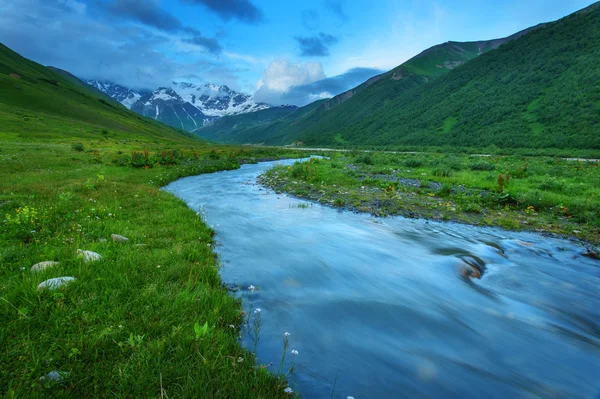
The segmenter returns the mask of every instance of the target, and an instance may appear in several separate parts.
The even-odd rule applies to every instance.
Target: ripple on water
[[[185,178],[166,187],[215,226],[224,282],[239,288],[235,293],[244,299],[247,312],[250,305],[261,308],[261,337],[258,348],[259,361],[266,364],[281,360],[282,332],[290,331],[291,348],[299,351],[289,384],[306,398],[330,397],[336,377],[336,397],[376,398],[421,397],[477,398],[540,397],[591,398],[600,393],[600,262],[583,254],[575,244],[530,233],[514,233],[495,229],[399,218],[380,219],[318,206],[299,208],[301,201],[249,184],[271,164],[244,165],[240,170]],[[242,343],[252,347],[247,331]]]

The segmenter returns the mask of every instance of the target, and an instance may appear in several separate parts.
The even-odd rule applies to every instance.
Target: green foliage
[[[491,171],[495,169],[495,165],[493,163],[487,162],[477,162],[469,165],[469,168],[474,171]]]
[[[83,152],[84,150],[84,145],[81,143],[73,143],[71,146],[72,149],[77,152]]]

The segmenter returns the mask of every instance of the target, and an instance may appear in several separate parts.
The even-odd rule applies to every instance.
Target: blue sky
[[[319,98],[337,94],[381,72],[395,67],[428,47],[447,41],[470,41],[503,37],[536,24],[558,19],[593,3],[589,0],[522,0],[490,1],[460,0],[315,0],[295,1],[249,0],[0,0],[0,41],[25,56],[43,64],[58,66],[81,77],[111,80],[131,87],[152,89],[175,80],[226,84],[235,89],[253,93],[262,101],[302,105]]]

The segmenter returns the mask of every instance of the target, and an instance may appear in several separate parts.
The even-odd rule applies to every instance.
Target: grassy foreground
[[[239,167],[239,161],[304,155],[280,150],[216,149],[198,142],[186,149],[166,148],[164,144],[143,143],[148,152],[130,153],[141,146],[133,141],[116,144],[101,140],[74,142],[69,140],[37,141],[4,140],[0,146],[0,397],[151,397],[242,398],[287,397],[285,380],[256,365],[254,355],[239,346],[240,325],[246,320],[239,302],[229,294],[218,275],[218,261],[211,248],[213,233],[182,201],[159,189],[162,185],[183,176]],[[76,281],[58,290],[37,290],[37,285],[46,279],[70,275]],[[97,262],[85,263],[75,255],[78,249],[95,251],[103,257]],[[58,265],[39,273],[30,272],[30,266],[42,261],[59,261]],[[113,242],[110,234],[119,234],[129,238],[129,242]],[[58,382],[47,375],[58,371]]]
[[[502,156],[482,157],[462,155],[369,153],[334,153],[330,159],[314,159],[308,164],[297,163],[290,167],[275,167],[260,178],[264,184],[278,190],[333,206],[382,216],[397,215],[463,222],[476,225],[497,226],[512,230],[529,230],[579,238],[596,245],[600,244],[600,162],[576,161],[546,157],[508,157]]]

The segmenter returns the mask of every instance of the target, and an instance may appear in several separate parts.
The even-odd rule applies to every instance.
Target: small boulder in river
[[[77,251],[78,255],[79,258],[83,258],[84,262],[89,263],[87,262],[92,262],[100,260],[102,258],[101,255],[95,252],[91,251],[78,249]]]
[[[75,277],[57,277],[59,278],[54,278],[47,280],[44,281],[38,285],[37,289],[40,290],[47,289],[54,290],[60,288],[61,288],[74,281],[75,281]]]
[[[115,242],[126,242],[130,240],[128,238],[121,235],[116,234],[112,234],[111,237],[111,239]]]
[[[32,272],[40,272],[55,266],[58,265],[58,262],[52,261],[44,261],[36,264],[31,267],[30,270]]]

